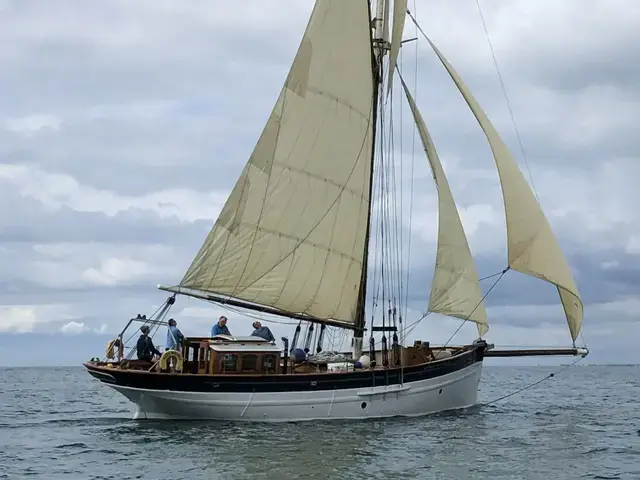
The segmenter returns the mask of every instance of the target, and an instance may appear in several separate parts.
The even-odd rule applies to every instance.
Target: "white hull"
[[[482,371],[482,362],[477,362],[458,371],[435,378],[386,387],[300,392],[256,393],[229,393],[187,392],[164,390],[152,390],[114,385],[109,385],[138,406],[133,419],[203,419],[241,421],[283,422],[328,419],[359,419],[401,416],[419,416],[442,411],[469,407],[476,404],[478,388]]]

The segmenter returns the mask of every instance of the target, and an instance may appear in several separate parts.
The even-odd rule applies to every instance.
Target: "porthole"
[[[361,404],[361,408],[364,409],[367,407],[367,403],[366,402],[362,402]]]

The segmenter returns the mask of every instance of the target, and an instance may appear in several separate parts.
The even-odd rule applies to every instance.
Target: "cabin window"
[[[237,369],[237,356],[234,354],[228,354],[223,356],[222,361],[222,371],[230,371],[235,372]]]
[[[275,355],[264,355],[262,358],[262,373],[276,373],[276,364],[277,364]]]
[[[255,372],[257,368],[257,356],[252,354],[247,354],[242,357],[242,372]]]

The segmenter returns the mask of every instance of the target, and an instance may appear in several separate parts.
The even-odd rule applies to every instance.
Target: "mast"
[[[377,130],[379,94],[381,84],[383,80],[382,71],[382,62],[387,50],[386,46],[385,29],[388,20],[385,15],[388,11],[386,7],[387,0],[376,0],[376,12],[371,33],[371,43],[373,90],[372,103],[373,119],[371,162],[369,184],[369,192],[372,192],[374,175],[376,134]],[[368,209],[363,260],[363,265],[353,337],[353,350],[354,358],[359,358],[362,353],[362,349],[366,319],[366,305],[369,243],[370,238],[372,202],[370,200]],[[368,1],[371,9],[371,0]]]

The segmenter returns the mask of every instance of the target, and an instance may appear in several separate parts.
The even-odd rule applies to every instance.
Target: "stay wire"
[[[511,268],[507,267],[500,274],[500,275],[474,308],[469,314],[463,321],[456,330],[442,347],[446,347],[462,327],[469,319],[476,310],[484,301],[498,283],[509,270]]]
[[[558,370],[549,374],[542,378],[528,385],[517,390],[499,397],[490,401],[478,404],[482,407],[488,406],[523,392],[530,389],[559,374],[571,367],[572,367],[585,358],[585,356],[581,356],[570,364],[564,366]]]
[[[476,0],[476,3],[483,27],[496,70],[507,105],[519,145],[529,176],[532,186],[532,188],[537,200],[539,200],[532,174],[527,158],[518,128],[515,119],[511,103],[508,96],[503,78],[500,70],[498,64],[494,49],[492,44],[488,30],[479,0]]]

